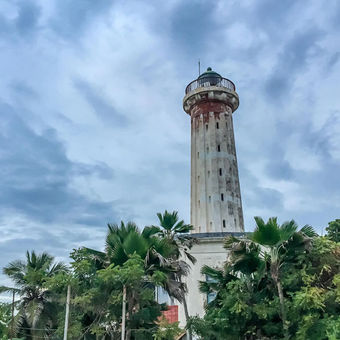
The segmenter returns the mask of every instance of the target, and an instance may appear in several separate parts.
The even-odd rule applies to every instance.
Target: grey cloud
[[[77,39],[81,38],[86,27],[95,19],[99,16],[106,13],[112,7],[114,2],[107,0],[65,0],[61,1],[56,1],[56,13],[51,20],[50,25],[55,32],[66,39]]]
[[[329,69],[328,75],[339,75],[339,49],[331,44],[339,33],[338,10],[330,3],[318,17],[317,26],[310,14],[320,2],[312,0],[308,11],[303,10],[304,4],[294,1],[278,1],[229,2],[222,11],[217,11],[224,2],[198,1],[173,1],[161,6],[159,1],[121,1],[65,0],[34,8],[33,2],[15,2],[22,7],[15,18],[0,14],[0,36],[6,38],[6,54],[0,54],[2,72],[11,85],[9,98],[14,104],[0,107],[0,215],[5,221],[20,218],[29,225],[22,233],[34,233],[37,239],[27,236],[25,240],[11,240],[0,244],[1,252],[9,255],[6,261],[17,257],[27,249],[46,250],[54,255],[67,256],[73,245],[84,241],[93,246],[104,233],[107,221],[134,220],[140,224],[156,222],[155,212],[170,209],[180,210],[181,217],[187,219],[189,214],[190,171],[189,118],[181,111],[182,89],[198,74],[196,61],[200,56],[203,67],[210,66],[220,72],[229,72],[239,89],[242,103],[236,140],[238,151],[242,196],[246,220],[253,222],[251,214],[265,211],[284,220],[294,218],[301,225],[309,223],[319,227],[338,215],[337,207],[340,190],[338,177],[339,162],[331,158],[331,132],[337,118],[332,116],[322,129],[316,131],[311,118],[313,102],[320,109],[322,100],[301,82],[298,95],[306,99],[288,105],[282,100],[296,80],[320,72],[320,67]],[[115,96],[113,104],[100,90],[102,80],[94,77],[100,59],[112,75],[123,62],[126,80],[123,76],[119,85],[129,91],[129,80],[137,76],[142,85],[151,84],[156,103],[164,102],[156,119],[132,122],[128,106]],[[321,169],[307,171],[297,170],[285,158],[289,138],[295,135],[297,146],[321,158]],[[102,156],[77,151],[77,163],[66,156],[78,149],[81,140],[84,151],[92,140],[83,139],[91,113],[99,117],[98,121],[93,120],[93,131],[105,130],[103,136],[112,135],[112,139],[95,135],[95,143],[104,146]],[[276,181],[293,183],[298,186],[298,199],[307,200],[303,210],[288,208],[284,205],[291,198],[273,187]],[[225,31],[236,23],[253,33],[250,42],[233,46]],[[112,169],[106,162],[118,139],[133,135],[133,144],[130,149],[126,140],[122,149],[117,148],[113,162],[124,162],[128,156],[128,167]],[[35,108],[34,117],[43,124],[56,124],[51,128],[38,133],[29,128],[32,115],[30,105]],[[79,187],[93,193],[92,197],[82,194],[73,186],[78,178],[83,183],[94,178],[90,188]],[[86,115],[72,114],[79,95],[87,102]],[[11,54],[25,74],[24,82],[11,67]],[[12,226],[3,224],[1,232],[4,237],[16,237]],[[160,106],[142,102],[140,108],[143,113],[158,110]],[[90,158],[104,158],[95,164],[84,164],[80,160]],[[32,60],[39,60],[42,66],[27,71],[27,65],[33,65]],[[107,42],[91,40],[95,33],[107,37]],[[175,121],[168,138],[163,138],[171,128],[164,128],[170,119]],[[47,228],[55,228],[56,235],[45,235]],[[113,201],[103,201],[97,196],[115,197]],[[136,64],[136,58],[130,58],[133,53],[143,56]],[[332,105],[337,109],[339,99],[331,98]],[[137,21],[136,27],[126,23],[130,18]],[[254,164],[260,173],[253,176],[251,171]],[[74,70],[85,78],[74,79]],[[70,82],[78,91],[68,92]],[[322,86],[335,86],[325,79]],[[113,17],[122,21],[112,26]],[[111,53],[109,58],[99,58],[104,53]],[[174,145],[173,136],[183,144]],[[66,139],[64,145],[59,138],[60,134]],[[122,51],[115,51],[116,46],[123,46]],[[271,183],[270,189],[260,183]],[[150,42],[153,50],[144,47]],[[321,109],[318,115],[329,114]],[[30,79],[37,80],[32,88]],[[125,48],[127,36],[131,40]],[[50,71],[45,76],[46,64]],[[330,23],[322,21],[330,17]],[[76,97],[72,103],[71,93]],[[114,88],[110,83],[105,88]],[[117,110],[123,106],[124,112]]]
[[[22,35],[27,35],[33,32],[37,29],[38,24],[38,20],[40,16],[41,10],[39,6],[38,6],[32,1],[31,1],[26,0],[21,3],[20,3],[18,15],[15,21],[15,24],[18,32]]]
[[[249,16],[249,18],[255,26],[259,26],[270,34],[277,33],[284,34],[286,30],[293,8],[297,5],[295,0],[272,1],[270,0],[261,0],[256,2]]]
[[[275,102],[280,102],[289,93],[291,88],[292,88],[297,75],[300,74],[306,65],[308,60],[323,52],[317,47],[318,41],[323,37],[324,33],[318,28],[313,27],[308,29],[295,33],[293,38],[284,45],[281,52],[278,57],[277,63],[268,79],[266,80],[265,87],[265,92],[268,98]]]
[[[27,100],[28,99],[38,99],[39,96],[36,91],[22,80],[15,80],[17,81],[13,81],[10,85],[11,91],[16,95],[23,97]]]
[[[30,0],[22,1],[11,2],[11,5],[15,5],[17,8],[17,15],[13,18],[8,18],[0,13],[0,33],[6,40],[11,41],[15,38],[21,37],[26,39],[31,36],[35,35],[39,29],[38,23],[41,13],[41,9],[35,2]]]
[[[330,72],[331,70],[332,72],[333,67],[337,64],[340,58],[340,52],[337,52],[330,56],[330,59],[329,57],[328,62],[326,66],[326,71]]]
[[[269,163],[266,170],[267,170],[268,175],[275,179],[279,179],[290,180],[294,178],[294,172],[289,163],[285,160],[284,159],[275,157],[276,158],[270,158]]]
[[[3,104],[0,108],[3,127],[0,133],[0,142],[3,151],[0,157],[1,190],[0,197],[1,209],[3,213],[15,211],[35,220],[43,222],[62,221],[70,223],[76,222],[89,225],[103,224],[115,215],[111,202],[103,202],[90,199],[78,193],[70,188],[71,179],[77,174],[98,174],[103,178],[107,178],[112,174],[107,166],[96,165],[92,169],[87,166],[71,162],[66,156],[64,147],[57,137],[56,133],[52,128],[39,135],[29,128],[18,116],[16,112],[12,107]]]
[[[201,55],[205,54],[211,41],[216,40],[219,30],[217,29],[219,25],[214,19],[214,12],[216,9],[216,4],[209,1],[203,1],[197,0],[188,2],[180,1],[171,14],[170,21],[171,19],[171,35],[175,42],[179,42],[179,52],[183,49],[188,52]]]
[[[239,167],[241,184],[242,200],[245,206],[245,209],[249,208],[256,209],[265,209],[272,210],[274,214],[278,214],[283,206],[283,195],[278,191],[270,188],[266,188],[259,185],[258,181],[255,176],[251,174],[249,170],[244,167],[244,166],[239,164]]]
[[[127,118],[116,110],[105,98],[104,95],[99,92],[99,90],[95,89],[89,84],[82,80],[78,79],[73,82],[79,91],[85,98],[89,104],[93,109],[94,112],[100,120],[101,119],[104,123],[109,123],[113,124],[118,127],[123,127],[127,125]]]

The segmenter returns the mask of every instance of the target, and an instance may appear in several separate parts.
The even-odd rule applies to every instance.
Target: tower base
[[[240,237],[244,237],[245,234],[240,232],[218,232],[214,233],[195,233],[191,235],[198,240],[190,250],[190,254],[194,256],[197,261],[193,266],[187,258],[186,260],[191,266],[190,274],[186,278],[186,282],[188,289],[188,293],[186,297],[189,315],[203,317],[204,315],[204,309],[209,299],[213,298],[213,296],[208,296],[199,291],[199,281],[206,281],[208,278],[201,274],[201,268],[205,265],[215,268],[223,268],[228,256],[227,250],[223,248],[226,237],[231,236]],[[179,316],[180,326],[184,327],[186,323],[185,315],[183,305],[179,305]]]

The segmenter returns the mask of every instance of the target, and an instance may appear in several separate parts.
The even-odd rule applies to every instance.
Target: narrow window
[[[219,122],[216,122],[216,129],[219,129]]]
[[[207,152],[208,154],[209,152],[209,147],[206,148]]]
[[[210,171],[208,171],[208,179],[210,176]]]
[[[198,206],[200,207],[200,199],[198,202]]]
[[[228,128],[228,123],[226,121],[226,128]]]
[[[199,151],[197,154],[197,158],[199,158]]]
[[[212,228],[212,222],[210,222],[210,228]]]
[[[223,222],[223,228],[226,228],[226,223],[224,219]]]
[[[224,196],[222,192],[221,195],[221,201],[224,201]]]
[[[219,168],[219,175],[222,176],[222,168]]]
[[[200,176],[198,176],[198,183],[200,180]]]
[[[220,145],[217,146],[217,151],[220,152],[221,150]]]
[[[206,131],[208,131],[208,124],[206,124]]]
[[[211,203],[211,196],[209,196],[209,203]]]

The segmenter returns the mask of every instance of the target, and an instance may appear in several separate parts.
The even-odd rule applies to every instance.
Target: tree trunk
[[[121,340],[124,340],[125,336],[125,332],[126,318],[126,287],[124,284],[123,289],[123,293],[122,310],[122,323],[121,336]]]
[[[127,294],[127,317],[127,321],[130,320],[133,313],[134,299],[133,292],[129,292],[131,293]],[[131,338],[131,329],[128,328],[126,324],[126,331],[125,338],[126,340],[130,340]]]
[[[279,276],[278,268],[278,264],[272,264],[271,270],[272,274],[272,277],[276,285],[279,297],[281,312],[281,316],[283,327],[283,331],[285,339],[288,339],[289,337],[287,323],[285,307],[284,302],[283,290],[281,284]]]
[[[188,325],[189,317],[188,307],[187,306],[185,294],[183,294],[183,304],[184,310],[186,321],[186,325]],[[187,329],[187,334],[188,340],[192,340],[192,333],[190,328]]]

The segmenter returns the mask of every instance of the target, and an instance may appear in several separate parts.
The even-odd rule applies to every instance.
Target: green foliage
[[[153,340],[174,340],[178,335],[183,334],[183,330],[179,327],[179,322],[169,323],[166,318],[162,317],[158,324],[158,328],[156,332],[153,336]]]
[[[58,339],[63,337],[65,305],[67,287],[71,286],[71,305],[68,338],[93,340],[98,337],[107,340],[120,339],[122,317],[123,290],[126,289],[126,335],[129,340],[171,340],[182,332],[177,323],[169,324],[160,314],[167,307],[159,304],[154,299],[154,288],[161,285],[173,297],[186,304],[185,296],[187,287],[182,279],[189,273],[189,264],[181,259],[183,255],[191,262],[195,261],[189,252],[194,240],[187,234],[193,227],[179,220],[177,212],[158,214],[159,226],[147,227],[141,232],[134,223],[109,224],[103,252],[87,248],[74,249],[71,254],[71,271],[61,263],[55,263],[53,257],[46,253],[27,252],[25,261],[13,261],[2,270],[14,282],[14,287],[0,287],[0,292],[14,292],[17,298],[14,324],[16,335],[28,339],[53,338]],[[293,220],[279,225],[275,217],[266,222],[256,216],[256,230],[246,238],[238,239],[232,236],[226,240],[225,247],[229,255],[223,268],[202,267],[201,273],[210,279],[199,284],[203,294],[213,294],[217,297],[206,306],[205,318],[192,317],[186,326],[190,334],[192,329],[203,339],[215,340],[288,339],[334,340],[340,338],[340,245],[338,241],[338,228],[340,220],[329,222],[327,237],[318,237],[311,226],[299,229]],[[11,320],[11,305],[0,303],[0,339],[8,340],[8,325]]]
[[[340,219],[337,219],[328,223],[328,227],[326,227],[327,235],[327,237],[331,240],[335,242],[340,242]]]
[[[3,272],[14,282],[15,287],[0,287],[1,291],[13,291],[20,297],[20,301],[16,304],[17,314],[14,321],[14,329],[18,336],[33,337],[46,336],[52,334],[54,329],[57,325],[57,317],[59,305],[53,302],[53,291],[46,286],[47,282],[57,275],[67,271],[66,266],[62,263],[54,263],[54,258],[47,253],[37,254],[33,251],[26,253],[26,261],[13,261],[7,266],[3,268]]]
[[[321,340],[340,338],[340,248],[339,244],[326,237],[318,237],[310,226],[303,227],[299,232],[293,221],[285,223],[279,227],[275,218],[271,219],[266,224],[261,218],[256,218],[257,226],[255,231],[250,237],[251,241],[244,239],[239,240],[232,237],[226,240],[225,247],[229,253],[228,260],[223,269],[204,267],[202,273],[209,276],[212,280],[205,282],[201,282],[201,290],[205,293],[215,292],[216,299],[206,306],[206,314],[204,318],[192,318],[191,324],[196,333],[203,339],[215,340],[238,339],[277,339],[286,338],[298,340],[302,339]],[[282,307],[277,286],[277,278],[280,282],[286,317],[285,325],[282,322]],[[273,274],[273,264],[276,271]]]
[[[93,335],[111,337],[119,336],[120,331],[123,287],[126,286],[127,312],[127,336],[133,339],[151,339],[158,327],[157,321],[164,306],[157,303],[154,298],[154,292],[155,286],[170,287],[174,281],[174,276],[179,277],[187,273],[187,264],[177,261],[176,254],[179,254],[176,241],[162,236],[158,227],[146,227],[141,233],[134,223],[122,223],[118,224],[109,224],[105,245],[105,251],[101,252],[87,248],[76,249],[71,254],[73,271],[75,280],[73,284],[74,297],[72,301],[73,309],[77,311],[76,323],[72,319],[70,327],[71,331],[82,325],[82,332],[89,336]],[[187,227],[181,220],[176,226],[173,236],[178,232],[184,233]]]
[[[8,338],[9,336],[9,330],[11,319],[11,304],[4,303],[0,303],[0,339],[4,340]]]

